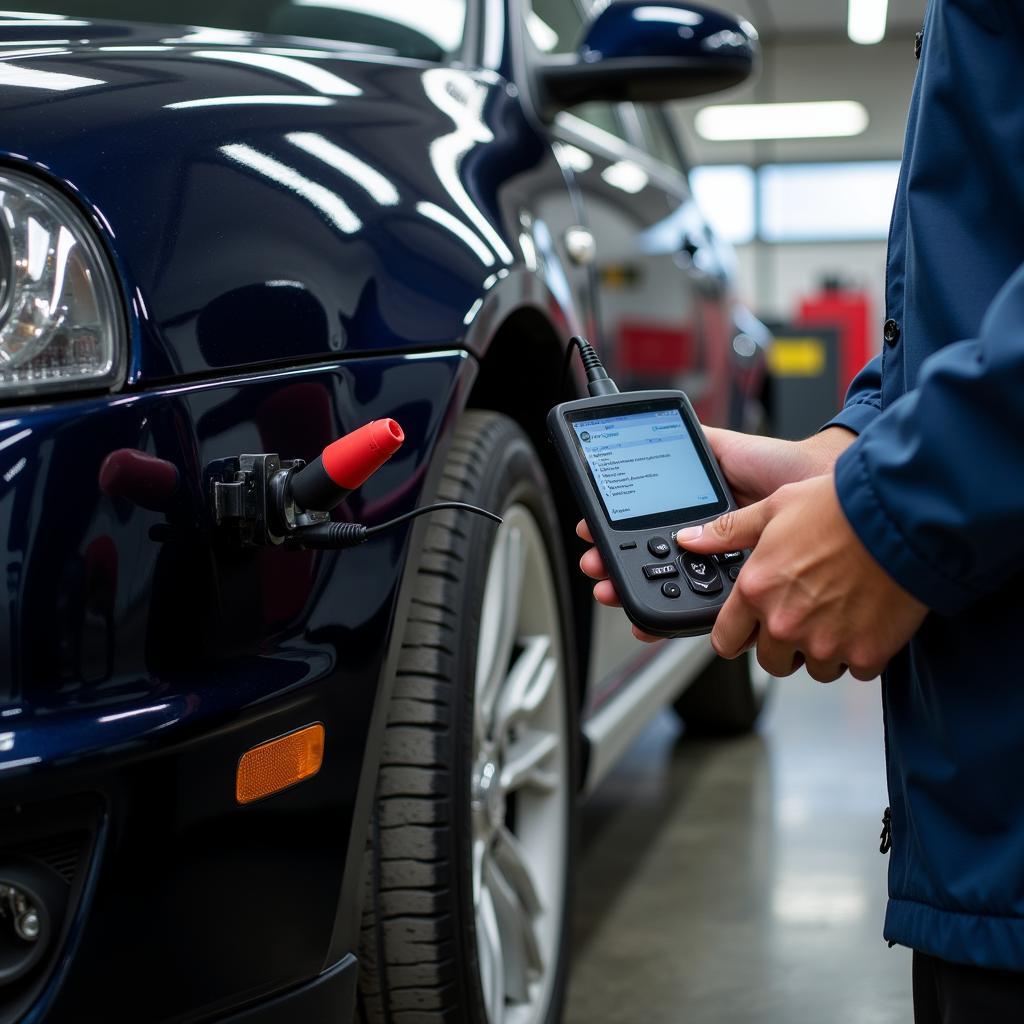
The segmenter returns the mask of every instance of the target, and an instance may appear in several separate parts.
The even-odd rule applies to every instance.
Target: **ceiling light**
[[[104,80],[95,78],[22,67],[13,64],[5,63],[0,69],[0,86],[18,87],[61,92],[78,90],[106,84]],[[52,51],[44,55],[50,55],[54,52],[70,52],[68,51]],[[19,57],[28,56],[19,53]]]
[[[876,44],[885,37],[888,0],[849,0],[848,15],[848,36],[854,42],[860,44]]]
[[[637,194],[647,187],[649,180],[647,173],[637,164],[629,160],[620,160],[604,169],[601,173],[603,180],[608,184],[630,194]]]
[[[526,27],[531,38],[537,47],[544,53],[550,53],[556,50],[559,42],[559,35],[538,15],[531,10],[526,16]]]
[[[239,96],[211,97],[165,104],[165,109],[174,110],[184,110],[198,108],[243,105],[275,105],[298,106],[334,106],[336,101],[330,97],[322,96],[292,95],[243,95]]]
[[[246,65],[297,81],[324,95],[352,97],[362,95],[361,89],[327,70],[299,59],[270,54],[213,50],[215,51],[194,51],[193,56],[203,59],[222,61]]]
[[[268,179],[281,185],[299,195],[320,211],[332,224],[345,234],[353,234],[361,229],[362,223],[355,213],[342,199],[327,188],[305,177],[292,167],[245,144],[229,144],[220,147],[220,151],[228,158],[259,173]]]
[[[448,230],[462,241],[469,247],[485,266],[493,266],[495,262],[494,255],[476,233],[463,222],[447,211],[433,203],[423,201],[416,204],[417,212]]]
[[[702,108],[696,115],[695,126],[699,135],[710,141],[728,141],[797,138],[842,137],[859,135],[865,130],[869,122],[867,110],[861,103],[854,101],[815,102],[720,105]]]
[[[398,191],[391,181],[378,171],[348,151],[336,145],[323,136],[313,132],[294,132],[286,136],[289,142],[344,174],[369,193],[372,198],[382,205],[391,206],[397,205],[400,200]]]

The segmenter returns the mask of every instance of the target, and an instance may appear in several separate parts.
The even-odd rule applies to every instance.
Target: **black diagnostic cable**
[[[445,510],[463,511],[482,516],[499,524],[503,521],[501,517],[487,510],[463,502],[442,502],[414,510],[385,523],[372,527],[354,523],[324,523],[302,528],[288,538],[286,542],[289,546],[329,550],[351,548],[362,544],[374,536],[425,514]],[[563,389],[573,349],[578,350],[587,377],[589,394],[594,397],[618,394],[619,390],[606,371],[600,358],[590,343],[580,336],[572,336],[566,350],[562,372],[562,385]]]
[[[619,390],[607,373],[600,358],[590,343],[580,336],[572,336],[566,348],[562,369],[561,390],[564,391],[566,378],[574,349],[578,351],[587,377],[589,394],[593,397],[618,394]]]
[[[377,535],[426,514],[446,510],[469,512],[489,519],[500,525],[503,521],[501,517],[487,510],[466,503],[449,501],[418,508],[384,523],[370,527],[358,523],[330,522],[302,528],[287,538],[286,543],[289,547],[323,550],[338,550],[356,547]]]

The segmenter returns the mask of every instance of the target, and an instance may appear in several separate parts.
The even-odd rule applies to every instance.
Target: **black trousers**
[[[1024,1020],[1024,972],[995,970],[947,962],[915,951],[913,955],[913,991],[915,1024],[1022,1024]]]

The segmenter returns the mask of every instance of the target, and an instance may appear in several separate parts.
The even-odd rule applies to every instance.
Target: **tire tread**
[[[452,790],[453,736],[447,723],[455,693],[453,640],[458,634],[456,605],[467,567],[469,534],[455,525],[453,513],[440,513],[430,523],[417,572],[385,730],[374,816],[367,853],[366,897],[360,948],[361,972],[358,1017],[362,1024],[452,1024],[461,1019],[456,975],[454,923],[448,884],[450,839],[446,799]],[[500,414],[470,410],[460,419],[438,490],[438,500],[467,500],[473,496],[475,482],[487,469],[487,455],[515,425]]]

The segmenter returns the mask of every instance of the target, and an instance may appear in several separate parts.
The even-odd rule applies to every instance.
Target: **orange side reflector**
[[[262,744],[246,752],[239,761],[236,784],[236,797],[239,804],[246,804],[261,799],[292,786],[317,774],[320,770],[323,758],[325,731],[322,724],[315,724]]]

